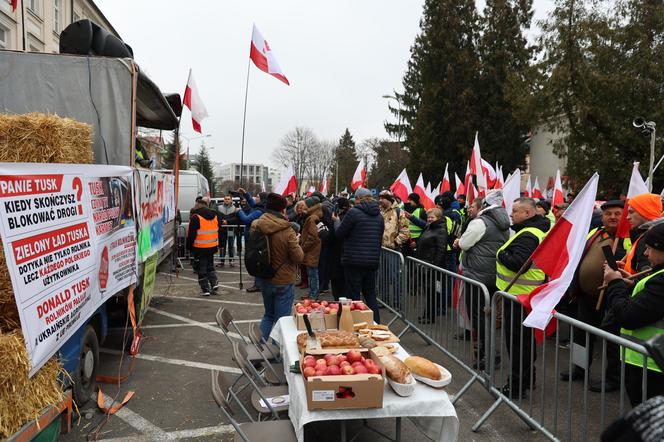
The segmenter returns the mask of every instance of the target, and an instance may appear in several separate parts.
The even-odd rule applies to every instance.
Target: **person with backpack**
[[[190,220],[186,246],[191,252],[196,263],[195,271],[198,275],[198,281],[202,292],[202,296],[210,296],[210,294],[216,294],[219,288],[218,281],[214,268],[214,258],[219,246],[221,233],[220,228],[222,222],[218,212],[210,209],[208,206],[210,201],[210,197],[203,197],[198,203],[199,207],[193,214]]]
[[[239,188],[238,192],[243,196],[251,210],[248,214],[243,210],[237,209],[236,213],[241,223],[245,225],[244,234],[246,243],[249,237],[249,233],[252,223],[261,216],[262,216],[265,210],[265,200],[268,193],[262,192],[254,198],[250,193],[245,191],[243,188]],[[247,293],[253,293],[261,290],[256,280],[253,286],[246,289]]]
[[[261,287],[264,306],[265,310],[261,322],[260,327],[263,339],[267,340],[274,325],[280,318],[291,314],[294,297],[294,285],[297,280],[297,266],[302,263],[305,254],[299,244],[298,237],[287,218],[286,211],[287,202],[283,196],[272,192],[266,197],[264,214],[252,223],[250,230],[250,234],[245,246],[245,265],[249,273],[256,278]]]

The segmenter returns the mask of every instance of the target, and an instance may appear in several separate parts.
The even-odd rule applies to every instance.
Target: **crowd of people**
[[[305,289],[308,297],[314,300],[325,294],[365,301],[379,324],[380,316],[376,295],[376,273],[380,265],[381,248],[391,249],[482,283],[491,294],[498,290],[517,295],[529,294],[548,279],[543,271],[529,264],[529,258],[568,207],[574,195],[570,194],[567,202],[551,208],[549,201],[523,197],[514,200],[510,214],[505,208],[502,191],[496,188],[467,206],[465,196],[446,192],[435,197],[435,208],[424,209],[418,194],[412,192],[404,202],[388,190],[383,190],[375,198],[369,189],[359,188],[351,199],[345,192],[331,199],[317,191],[301,198],[264,193],[253,196],[241,188],[235,193],[242,201],[238,205],[229,194],[217,208],[211,208],[209,198],[201,198],[193,210],[186,245],[193,253],[202,295],[215,294],[219,287],[212,262],[218,250],[224,267],[228,255],[233,266],[234,248],[250,247],[250,232],[259,232],[268,239],[269,259],[275,275],[268,277],[256,277],[255,284],[246,291],[262,293],[265,309],[261,324],[262,336],[267,337],[278,318],[291,314],[295,287]],[[574,280],[561,301],[558,310],[589,324],[630,339],[642,341],[664,332],[664,227],[662,216],[662,201],[659,195],[642,194],[628,200],[627,217],[631,230],[628,238],[617,238],[617,230],[626,203],[621,200],[609,200],[597,207]],[[520,364],[536,360],[536,347],[521,344],[530,342],[532,329],[522,326],[523,311],[519,308],[503,309],[502,321],[511,362],[509,380],[502,390],[513,397],[530,389],[534,369],[521,370]],[[418,321],[422,324],[434,323],[451,304],[452,285],[436,281],[440,288],[418,287],[427,299]],[[632,404],[640,404],[644,359],[634,352],[625,351],[626,389]],[[620,388],[620,352],[618,346],[608,343],[604,382],[592,381],[590,387],[592,391],[611,391]],[[466,297],[466,308],[477,339],[479,357],[474,366],[483,370],[487,362],[483,344],[486,332],[477,312],[485,308],[482,296],[472,301]],[[648,359],[647,397],[664,394],[664,375],[652,360]],[[583,380],[592,360],[592,339],[585,368],[575,366],[572,371],[559,373],[562,380]],[[618,271],[606,265],[603,248],[610,246],[618,264]],[[577,333],[573,340],[585,347],[585,335]],[[239,227],[222,228],[223,225],[244,226],[244,235]],[[602,291],[605,300],[597,307]]]

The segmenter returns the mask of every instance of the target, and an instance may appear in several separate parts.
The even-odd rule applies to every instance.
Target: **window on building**
[[[53,27],[54,25],[54,31],[59,34],[61,31],[61,27],[62,19],[61,21],[62,9],[62,0],[54,0],[54,22]]]
[[[0,49],[6,49],[10,47],[9,36],[10,34],[8,29],[1,25],[0,26]]]
[[[32,11],[34,13],[39,16],[40,14],[40,4],[41,0],[28,0],[28,9]]]

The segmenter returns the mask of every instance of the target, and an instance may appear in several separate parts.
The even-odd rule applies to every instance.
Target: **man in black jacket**
[[[373,310],[375,323],[380,323],[379,310],[376,298],[376,272],[379,266],[384,223],[378,203],[374,201],[371,192],[364,188],[359,188],[355,194],[356,205],[349,210],[343,220],[335,230],[335,236],[344,241],[344,245],[341,262],[345,270],[346,296],[359,301],[361,292],[368,306]]]
[[[511,216],[512,220],[512,229],[516,233],[497,251],[496,270],[496,285],[499,290],[506,290],[509,281],[515,277],[541,242],[550,227],[550,221],[546,218],[537,214],[535,200],[531,198],[518,198],[513,205]],[[522,397],[530,387],[530,375],[532,370],[533,380],[535,386],[535,371],[531,364],[531,340],[532,332],[531,328],[522,326],[522,322],[526,315],[521,306],[514,303],[505,303],[503,309],[504,325],[506,332],[506,346],[511,355],[510,380],[503,390],[506,395],[513,397]],[[518,277],[508,292],[515,295],[529,293],[545,280],[545,275],[541,270],[531,267]],[[532,362],[536,359],[536,353],[533,348]]]
[[[209,197],[205,197],[200,200],[200,207],[194,213],[190,219],[186,245],[198,263],[195,270],[198,275],[198,281],[202,292],[202,296],[208,296],[216,293],[219,287],[217,277],[214,270],[214,257],[218,250],[220,242],[220,227],[222,223],[218,212],[210,209],[208,206],[210,201]]]

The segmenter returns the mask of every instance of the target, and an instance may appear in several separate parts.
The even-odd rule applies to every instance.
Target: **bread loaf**
[[[403,384],[409,384],[412,382],[412,378],[411,373],[407,366],[400,360],[391,354],[387,354],[379,357],[381,362],[385,369],[387,376],[394,381]]]
[[[407,367],[414,373],[419,376],[435,380],[441,380],[441,375],[440,371],[436,365],[430,361],[424,358],[416,356],[411,356],[406,358],[404,362]]]
[[[358,340],[354,333],[346,331],[327,331],[323,332],[315,332],[316,337],[320,342],[322,348],[358,348],[360,345]],[[302,333],[297,336],[297,343],[301,350],[306,347],[308,333]]]

